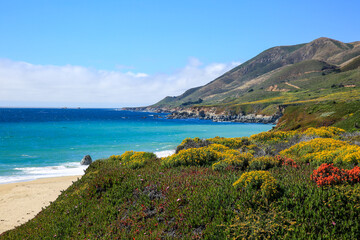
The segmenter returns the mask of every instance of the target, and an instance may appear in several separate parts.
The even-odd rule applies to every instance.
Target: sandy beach
[[[81,176],[67,176],[63,177],[45,178],[26,182],[22,182],[6,184],[0,184],[0,233],[9,230],[26,222],[40,212],[43,207],[47,206],[58,197],[62,190],[66,189]]]

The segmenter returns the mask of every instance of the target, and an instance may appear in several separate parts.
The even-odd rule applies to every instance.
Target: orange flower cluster
[[[282,166],[289,166],[295,168],[299,168],[299,167],[296,162],[292,159],[284,156],[278,155],[274,157],[280,162]]]
[[[348,181],[352,183],[359,183],[360,181],[360,168],[359,166],[355,166],[354,168],[350,170],[346,170],[346,171],[348,175]]]
[[[313,180],[319,187],[329,185],[335,185],[339,184],[348,183],[352,184],[360,182],[360,167],[356,166],[353,169],[349,170],[344,169],[340,169],[336,167],[332,164],[326,164],[326,163],[321,165],[318,169],[314,170],[311,176],[311,180]]]

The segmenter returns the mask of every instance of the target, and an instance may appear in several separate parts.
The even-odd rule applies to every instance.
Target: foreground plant
[[[272,176],[270,172],[266,171],[249,171],[251,172],[246,172],[242,174],[240,178],[235,182],[234,181],[233,186],[236,188],[241,188],[251,190],[260,191],[264,197],[270,197],[274,196],[277,192],[277,183],[276,179]]]
[[[334,164],[322,164],[318,169],[314,170],[311,176],[311,180],[315,182],[319,187],[326,186],[330,186],[334,185],[345,184],[347,183],[352,184],[359,183],[360,179],[360,167],[356,166],[352,169],[351,170],[343,169],[334,166]]]

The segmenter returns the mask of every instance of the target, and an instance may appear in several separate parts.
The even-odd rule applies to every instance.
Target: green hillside
[[[202,87],[190,89],[180,96],[174,97],[168,97],[150,107],[169,109],[176,107],[182,109],[201,108],[205,110],[215,108],[218,113],[273,115],[289,106],[318,103],[325,104],[329,101],[337,101],[339,105],[360,99],[360,42],[344,43],[328,38],[319,38],[309,43],[290,46],[284,46],[271,48],[233,69]],[[327,125],[321,122],[321,116],[319,121],[313,122],[320,126]],[[337,117],[337,121],[343,121],[345,116]],[[350,112],[354,114],[360,109],[356,108]],[[320,116],[325,113],[320,110],[316,114]],[[282,118],[291,117],[288,113]],[[348,130],[355,129],[349,126]]]
[[[346,44],[329,38],[319,38],[309,43],[290,46],[283,46],[271,48],[233,69],[207,84],[201,87],[188,90],[183,94],[177,97],[168,97],[151,107],[168,107],[181,106],[181,104],[195,102],[202,98],[202,105],[228,102],[230,98],[238,98],[244,95],[252,95],[257,93],[246,94],[254,88],[260,89],[266,92],[266,87],[273,86],[277,84],[281,84],[278,88],[284,91],[288,91],[297,90],[289,85],[283,85],[298,80],[302,80],[306,81],[310,78],[318,76],[335,75],[340,72],[357,69],[359,65],[360,46],[359,42],[351,43]],[[325,86],[329,78],[322,78],[321,80]],[[254,96],[253,99],[259,100],[259,97]],[[312,90],[311,87],[304,90]],[[360,79],[354,79],[355,82]]]

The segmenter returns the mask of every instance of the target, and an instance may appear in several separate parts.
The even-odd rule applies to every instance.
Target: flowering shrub
[[[252,171],[244,173],[243,173],[239,179],[235,182],[234,181],[233,186],[237,188],[240,187],[246,189],[260,190],[263,196],[268,197],[274,196],[276,194],[277,190],[277,183],[276,179],[272,176],[270,172],[266,171]]]
[[[121,156],[121,160],[123,163],[129,161],[131,156],[134,154],[134,151],[128,151],[124,152]]]
[[[351,183],[359,183],[360,181],[360,168],[359,166],[355,166],[353,169],[349,170],[344,170],[347,172],[348,176],[348,182]]]
[[[346,132],[343,129],[334,127],[326,127],[314,128],[313,127],[306,129],[303,133],[303,134],[308,135],[312,135],[321,137],[326,138],[331,138],[340,135],[340,134]]]
[[[329,138],[316,138],[306,142],[301,142],[283,151],[279,154],[284,155],[289,155],[298,157],[304,155],[322,151],[327,150],[333,150],[343,146],[347,144],[346,142]]]
[[[220,144],[212,144],[206,147],[209,150],[219,152],[224,152],[230,150],[230,148]],[[238,150],[237,153],[239,153]]]
[[[148,152],[134,152],[130,157],[129,161],[125,162],[124,165],[133,169],[139,168],[144,166],[147,162],[151,160],[156,159],[156,155],[154,153]]]
[[[199,137],[194,137],[196,138],[186,138],[182,141],[180,145],[178,145],[176,149],[176,153],[180,152],[179,151],[191,148],[197,148],[206,146],[210,144],[211,143],[207,140],[198,138]]]
[[[216,136],[218,137],[207,139],[207,140],[213,143],[220,144],[225,146],[229,148],[236,149],[238,149],[244,144],[243,141],[246,138],[228,138],[220,137]]]
[[[322,164],[318,169],[314,170],[311,176],[311,180],[313,180],[319,187],[329,185],[334,185],[347,183],[352,184],[359,183],[360,181],[360,167],[356,166],[353,169],[349,170],[344,169],[340,169],[336,167],[335,168],[333,164]]]
[[[272,132],[264,132],[250,136],[250,140],[261,142],[271,142],[273,143],[285,141],[294,136],[297,133],[294,131],[276,131]]]
[[[108,158],[111,160],[115,160],[113,161],[117,160],[121,160],[121,156],[119,155],[113,155]]]
[[[310,127],[304,131],[293,130],[295,131],[280,131],[264,132],[257,134],[251,136],[250,139],[251,140],[264,143],[268,142],[275,143],[281,142],[285,142],[294,137],[297,136],[305,135],[310,136],[316,136],[324,138],[331,138],[339,135],[345,132],[343,129],[334,127],[326,127],[314,128]]]
[[[295,168],[299,168],[299,167],[295,161],[293,159],[289,158],[288,158],[284,156],[283,156],[278,155],[274,157],[283,165],[281,166],[289,166]]]
[[[114,155],[110,157],[110,159],[115,160],[120,160],[122,165],[133,169],[143,167],[149,160],[156,159],[156,155],[154,153],[146,152],[142,152],[126,151],[126,152],[121,155],[122,156],[116,155]]]
[[[259,157],[255,158],[249,162],[249,168],[255,170],[267,170],[273,167],[278,166],[281,164],[280,160],[274,157],[266,156],[262,156],[264,157]]]
[[[342,141],[329,138],[317,138],[307,142],[302,142],[295,145],[287,149],[280,152],[281,155],[296,159],[302,162],[314,162],[319,164],[324,163],[333,163],[356,164],[360,164],[360,146],[354,145],[350,145],[349,143]]]
[[[197,143],[201,141],[202,140],[198,137],[194,137],[196,138],[191,139],[193,138],[186,138],[182,141],[180,145],[183,145],[187,143],[192,141]]]
[[[236,151],[232,150],[233,151],[229,150],[225,152],[219,155],[219,156],[221,160],[213,164],[212,167],[213,170],[223,170],[228,167],[231,167],[237,169],[245,169],[249,162],[253,159],[253,155],[249,153],[240,153]]]
[[[178,153],[162,159],[162,164],[165,166],[170,167],[174,167],[182,165],[184,166],[193,165],[206,165],[211,163],[217,160],[218,158],[218,153],[215,151],[205,148],[189,148],[191,149],[182,150]]]
[[[330,185],[334,185],[342,183],[347,180],[346,172],[345,171],[333,166],[333,164],[322,164],[318,169],[314,170],[311,176],[311,180],[313,180],[319,187],[321,186]]]

